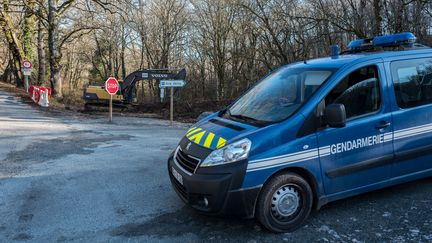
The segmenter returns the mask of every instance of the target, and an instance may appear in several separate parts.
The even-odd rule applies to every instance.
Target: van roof
[[[423,48],[419,49],[415,49],[398,51],[386,51],[368,52],[364,52],[353,54],[345,54],[339,55],[335,57],[326,57],[307,60],[304,62],[300,62],[293,64],[293,67],[306,68],[334,68],[336,69],[341,67],[346,64],[353,64],[357,62],[365,61],[380,58],[388,58],[400,56],[405,56],[409,55],[422,54],[432,53],[432,48]]]

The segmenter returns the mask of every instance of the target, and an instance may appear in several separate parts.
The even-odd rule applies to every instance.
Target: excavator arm
[[[133,99],[133,95],[136,82],[142,80],[184,80],[186,77],[186,69],[181,69],[178,73],[173,73],[172,70],[166,69],[152,69],[148,70],[142,70],[136,71],[130,74],[126,77],[121,85],[121,92],[124,99],[124,103],[131,103]]]

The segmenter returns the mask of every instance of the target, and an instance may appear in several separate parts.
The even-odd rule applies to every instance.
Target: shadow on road
[[[111,231],[111,235],[115,236],[132,237],[142,236],[173,237],[192,233],[200,239],[218,240],[244,240],[249,238],[261,241],[286,240],[300,240],[304,241],[329,240],[352,241],[353,239],[370,241],[393,240],[426,240],[432,237],[428,233],[432,232],[432,221],[430,217],[432,201],[430,194],[432,186],[432,178],[421,180],[384,189],[331,203],[327,205],[317,212],[313,212],[307,224],[302,228],[292,233],[282,234],[273,234],[264,229],[254,220],[249,220],[233,218],[221,218],[204,216],[186,206],[175,212],[160,215],[141,223],[131,223],[120,226]]]

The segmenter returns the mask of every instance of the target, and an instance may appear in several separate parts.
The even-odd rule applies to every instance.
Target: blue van
[[[270,73],[228,107],[199,121],[189,129],[169,158],[168,167],[171,182],[180,198],[197,210],[206,214],[219,215],[233,214],[256,219],[269,230],[276,232],[293,231],[304,223],[312,209],[318,209],[329,202],[389,186],[426,177],[432,176],[432,49],[416,43],[414,34],[403,33],[353,41],[344,53],[339,54],[338,48],[334,48],[330,57],[308,60],[284,66]]]

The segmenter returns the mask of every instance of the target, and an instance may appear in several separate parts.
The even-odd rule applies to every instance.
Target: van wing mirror
[[[325,119],[327,123],[330,127],[341,128],[341,127],[345,127],[346,123],[346,115],[345,106],[342,104],[329,104],[325,109]]]

